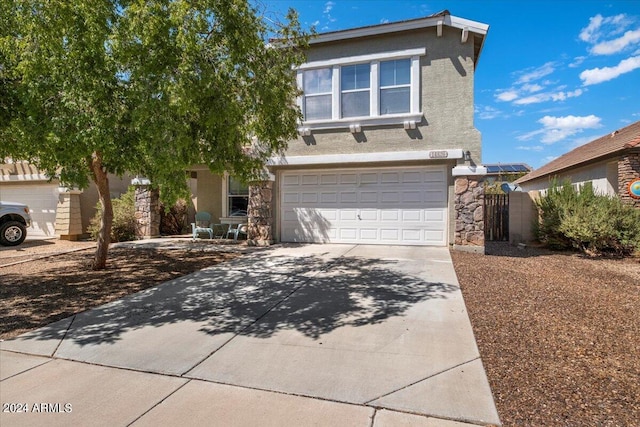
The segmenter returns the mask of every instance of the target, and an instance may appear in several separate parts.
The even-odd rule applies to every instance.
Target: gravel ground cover
[[[237,245],[217,245],[206,242],[177,241],[172,244],[156,247],[138,244],[110,248],[107,270],[94,271],[89,267],[93,258],[95,242],[81,242],[51,241],[47,243],[24,244],[9,250],[0,251],[0,339],[6,339],[124,296],[225,261],[239,255],[241,251]],[[66,253],[60,253],[71,250],[77,251]]]
[[[486,255],[452,252],[452,256],[482,358],[502,422],[506,426],[639,426],[640,420],[640,259],[625,260],[590,258],[574,253],[559,253],[533,247],[522,249],[503,243],[489,242]]]

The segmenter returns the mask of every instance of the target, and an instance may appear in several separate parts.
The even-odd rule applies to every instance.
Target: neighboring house
[[[93,184],[83,191],[69,191],[59,187],[59,181],[55,178],[50,179],[32,164],[21,161],[10,161],[0,165],[0,200],[24,203],[29,206],[32,219],[32,226],[27,231],[28,237],[60,237],[61,233],[69,238],[76,238],[86,233],[89,222],[96,212],[95,208],[98,201],[97,187]],[[121,179],[115,176],[110,176],[111,197],[118,197],[127,190],[131,178]],[[72,237],[67,234],[70,229],[75,230]],[[74,199],[73,206],[70,205],[70,198]],[[77,223],[69,225],[69,221]]]
[[[481,135],[474,125],[474,81],[475,71],[488,29],[488,25],[456,17],[444,12],[423,18],[320,34],[311,40],[306,63],[298,68],[298,83],[305,93],[297,101],[304,115],[297,140],[290,141],[283,158],[274,158],[268,165],[273,181],[251,189],[230,177],[213,175],[204,167],[194,167],[190,173],[197,211],[207,211],[223,222],[237,212],[249,211],[249,230],[253,222],[261,227],[257,240],[289,242],[314,242],[476,246],[480,251],[484,245],[482,223],[482,197]],[[260,199],[256,204],[269,207],[252,217],[253,197]]]
[[[640,182],[640,120],[579,147],[563,155],[516,181],[523,191],[543,191],[549,188],[550,184],[554,179],[560,184],[567,180],[577,186],[588,182],[592,183],[594,190],[601,194],[616,195],[640,208],[640,198],[631,192],[631,184]]]

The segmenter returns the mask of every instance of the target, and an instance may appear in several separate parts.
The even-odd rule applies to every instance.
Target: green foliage
[[[51,176],[58,176],[63,184],[85,189],[93,179],[105,204],[110,198],[106,173],[121,175],[127,172],[147,176],[160,191],[161,198],[167,205],[189,196],[184,171],[193,164],[207,164],[213,173],[227,172],[248,182],[261,174],[265,160],[284,149],[287,141],[295,138],[300,112],[294,101],[298,93],[295,67],[305,61],[303,53],[309,37],[300,27],[296,13],[292,9],[280,23],[275,16],[263,17],[257,6],[247,0],[158,0],[136,1],[108,0],[0,0],[0,159],[7,157],[29,161]],[[111,215],[107,203],[102,230],[108,230]],[[277,48],[267,41],[277,39]]]
[[[0,0],[0,95],[0,140],[0,158],[11,157],[29,160],[66,183],[86,187],[92,176],[88,164],[93,153],[100,151],[106,172],[121,174],[127,171],[144,175],[161,188],[162,199],[171,204],[180,196],[187,195],[183,171],[191,164],[205,163],[215,172],[227,171],[248,181],[261,172],[265,160],[284,148],[286,141],[294,138],[300,113],[294,101],[298,91],[293,67],[305,61],[301,47],[305,47],[309,36],[301,31],[296,12],[290,11],[283,23],[261,18],[261,11],[246,0],[154,0],[142,2],[128,2],[108,0],[49,0]],[[267,43],[270,36],[280,39],[277,49]]]
[[[135,191],[134,187],[129,187],[128,191],[117,198],[112,200],[113,208],[113,220],[110,239],[114,242],[130,241],[136,239],[136,235],[137,223],[135,215]],[[101,227],[103,211],[101,203],[98,203],[96,207],[97,211],[94,217],[90,222],[89,231],[93,240],[97,240]]]
[[[555,249],[566,249],[572,247],[590,254],[610,252],[620,255],[628,255],[640,250],[640,210],[624,204],[617,198],[596,194],[590,182],[576,190],[569,181],[560,186],[554,181],[546,194],[536,201],[540,216],[536,229],[537,238],[548,246]]]

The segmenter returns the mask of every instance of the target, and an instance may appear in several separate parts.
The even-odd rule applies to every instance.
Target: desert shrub
[[[180,199],[172,206],[167,209],[165,205],[161,203],[161,214],[160,233],[163,235],[175,235],[187,233],[186,220],[188,208],[188,204],[184,199]]]
[[[128,191],[119,197],[112,200],[113,210],[113,219],[110,239],[113,242],[130,241],[136,239],[136,235],[137,223],[135,215],[135,191],[134,187],[129,187]],[[100,224],[102,217],[103,209],[100,202],[96,206],[97,212],[90,222],[89,231],[93,239],[97,241],[97,236],[100,229]]]
[[[559,187],[554,181],[546,194],[538,199],[536,203],[539,211],[539,221],[535,230],[538,240],[555,249],[566,249],[572,247],[590,254],[596,254],[604,252],[611,252],[621,255],[628,255],[640,249],[640,210],[624,204],[619,198],[596,194],[590,182],[576,189],[568,181]]]

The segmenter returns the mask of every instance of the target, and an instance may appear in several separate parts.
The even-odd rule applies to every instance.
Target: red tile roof
[[[558,173],[575,166],[613,155],[624,150],[636,147],[640,147],[640,121],[638,121],[579,147],[557,158],[552,161],[517,180],[516,183],[521,183]]]

